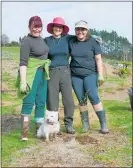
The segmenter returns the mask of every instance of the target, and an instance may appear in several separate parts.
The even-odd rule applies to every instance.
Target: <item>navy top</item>
[[[86,41],[78,41],[76,37],[74,40],[74,38],[70,40],[69,47],[70,49],[71,61],[70,65],[71,69],[71,74],[73,75],[80,76],[84,77],[89,75],[96,74],[97,72],[97,67],[95,57],[95,55],[102,54],[101,48],[100,45],[94,38],[90,37],[90,39]]]
[[[52,36],[48,37],[47,36],[44,40],[49,47],[49,52],[48,57],[51,61],[51,63],[50,67],[54,67],[63,66],[69,65],[69,47],[68,43],[71,38],[75,36],[69,35],[62,35],[61,38],[55,38]]]

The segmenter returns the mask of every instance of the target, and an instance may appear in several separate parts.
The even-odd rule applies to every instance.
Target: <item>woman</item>
[[[44,39],[46,43],[49,47],[49,57],[47,57],[51,60],[50,69],[50,79],[48,83],[48,90],[47,105],[47,109],[50,111],[58,111],[59,107],[59,94],[61,91],[62,96],[62,100],[64,107],[64,123],[66,128],[66,132],[72,134],[76,133],[73,127],[74,104],[72,96],[72,88],[70,71],[69,62],[69,51],[68,42],[71,37],[71,36],[66,34],[69,32],[69,28],[65,23],[63,19],[59,17],[55,17],[57,18],[54,18],[53,22],[47,25],[47,32],[53,35]]]
[[[101,49],[99,43],[90,36],[89,35],[89,31],[87,22],[81,20],[75,24],[75,33],[76,37],[70,41],[70,49],[71,61],[70,65],[72,78],[72,82],[73,88],[78,99],[81,117],[82,120],[83,132],[87,132],[89,128],[88,110],[87,103],[87,97],[88,97],[99,119],[101,128],[100,132],[104,134],[109,132],[106,125],[105,111],[104,110],[98,95],[98,83],[99,85],[103,84],[104,80],[103,75],[103,71],[101,55]]]
[[[57,111],[59,108],[59,93],[60,91],[62,95],[62,99],[64,107],[64,122],[66,129],[67,133],[73,134],[76,132],[75,131],[72,125],[74,125],[73,124],[74,104],[72,96],[72,91],[71,76],[69,64],[69,46],[68,44],[70,40],[76,36],[68,35],[69,29],[69,28],[61,17],[55,17],[52,22],[47,25],[47,29],[48,33],[52,34],[52,36],[45,38],[45,41],[49,47],[49,59],[51,60],[50,71],[50,79],[48,83],[48,86],[47,109],[51,111]]]
[[[21,45],[20,52],[20,66],[18,80],[18,85],[17,85],[19,89],[21,98],[23,98],[23,103],[21,113],[21,121],[22,125],[21,140],[24,141],[28,140],[27,136],[28,130],[29,120],[32,109],[35,103],[35,121],[37,124],[42,122],[44,117],[44,113],[46,101],[47,87],[47,81],[49,78],[49,68],[50,60],[47,59],[49,50],[48,46],[46,44],[41,36],[42,28],[43,27],[41,18],[37,16],[34,16],[30,18],[29,23],[29,33],[22,43]]]

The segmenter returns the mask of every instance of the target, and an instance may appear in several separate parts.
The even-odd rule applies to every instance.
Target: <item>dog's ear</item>
[[[46,116],[49,112],[47,109],[45,112]]]

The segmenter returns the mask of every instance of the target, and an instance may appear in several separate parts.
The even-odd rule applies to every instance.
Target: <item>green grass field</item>
[[[18,47],[2,47],[2,51],[5,51],[18,53],[20,52],[20,48]]]

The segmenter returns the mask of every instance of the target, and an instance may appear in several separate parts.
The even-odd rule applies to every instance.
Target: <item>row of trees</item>
[[[111,59],[115,59],[125,61],[131,61],[132,59],[132,45],[128,40],[127,38],[120,36],[119,37],[116,31],[114,31],[110,32],[110,33],[105,30],[99,31],[95,29],[90,29],[91,34],[99,36],[102,38],[103,42],[101,45],[103,53],[103,55],[110,58],[111,56]],[[18,42],[17,41],[13,41],[9,42],[9,38],[6,34],[2,34],[1,41],[2,46],[20,46],[21,43],[26,36],[22,37],[19,37]]]
[[[99,31],[95,29],[90,29],[91,34],[93,34],[101,37],[103,41],[102,45],[101,45],[103,53],[106,57],[110,57],[111,55],[111,58],[114,58],[118,60],[123,60],[123,61],[127,60],[131,61],[132,57],[132,45],[128,40],[127,38],[120,36],[119,37],[116,31],[114,31],[110,32],[110,33],[105,30]]]
[[[6,34],[2,34],[1,39],[1,45],[4,46],[8,47],[15,46],[19,46],[20,43],[16,41],[12,41],[10,42],[9,38]]]

